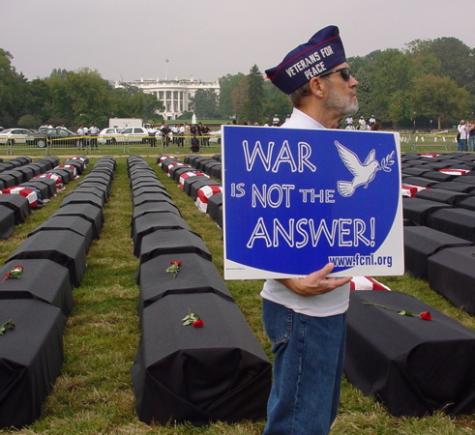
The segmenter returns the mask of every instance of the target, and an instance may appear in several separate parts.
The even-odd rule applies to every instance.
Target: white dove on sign
[[[352,151],[335,140],[335,146],[336,146],[340,157],[346,167],[354,177],[352,181],[337,181],[337,189],[340,194],[345,197],[352,196],[354,192],[358,187],[363,186],[366,188],[375,177],[378,170],[381,169],[380,165],[376,159],[375,149],[372,149],[367,156],[363,164],[361,163],[357,155]]]

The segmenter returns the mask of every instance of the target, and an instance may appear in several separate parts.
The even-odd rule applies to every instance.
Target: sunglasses
[[[320,77],[325,77],[335,73],[340,73],[341,78],[345,81],[349,81],[352,76],[352,74],[350,68],[346,67],[344,68],[343,68],[320,75]]]

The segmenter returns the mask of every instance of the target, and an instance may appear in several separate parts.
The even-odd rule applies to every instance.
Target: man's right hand
[[[332,271],[334,267],[334,263],[328,263],[321,269],[311,273],[305,277],[301,278],[290,278],[277,280],[280,282],[290,290],[302,296],[313,296],[323,294],[331,291],[348,283],[352,277],[336,278],[327,277]]]

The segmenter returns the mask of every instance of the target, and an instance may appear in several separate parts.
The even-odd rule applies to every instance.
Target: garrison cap
[[[279,65],[265,71],[267,76],[272,82],[277,87],[286,94],[290,94],[305,84],[312,78],[326,73],[336,66],[346,61],[344,49],[339,33],[338,27],[331,25],[322,29],[313,35],[307,42],[300,45],[288,53]]]

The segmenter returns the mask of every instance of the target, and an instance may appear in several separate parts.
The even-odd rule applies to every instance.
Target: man
[[[275,357],[272,389],[268,400],[266,434],[327,434],[337,412],[344,351],[346,327],[346,313],[349,302],[349,278],[332,278],[328,276],[335,265],[329,264],[301,279],[267,280],[262,290],[264,326],[271,341]],[[343,118],[354,114],[359,109],[356,94],[357,80],[351,76],[337,26],[328,26],[315,34],[310,40],[291,51],[279,65],[266,71],[268,77],[278,88],[289,95],[294,107],[292,115],[281,127],[309,129],[337,128]]]
[[[458,144],[457,149],[459,151],[467,151],[468,148],[467,145],[469,133],[466,124],[464,120],[461,120],[458,126],[457,127],[458,132],[457,139]]]

